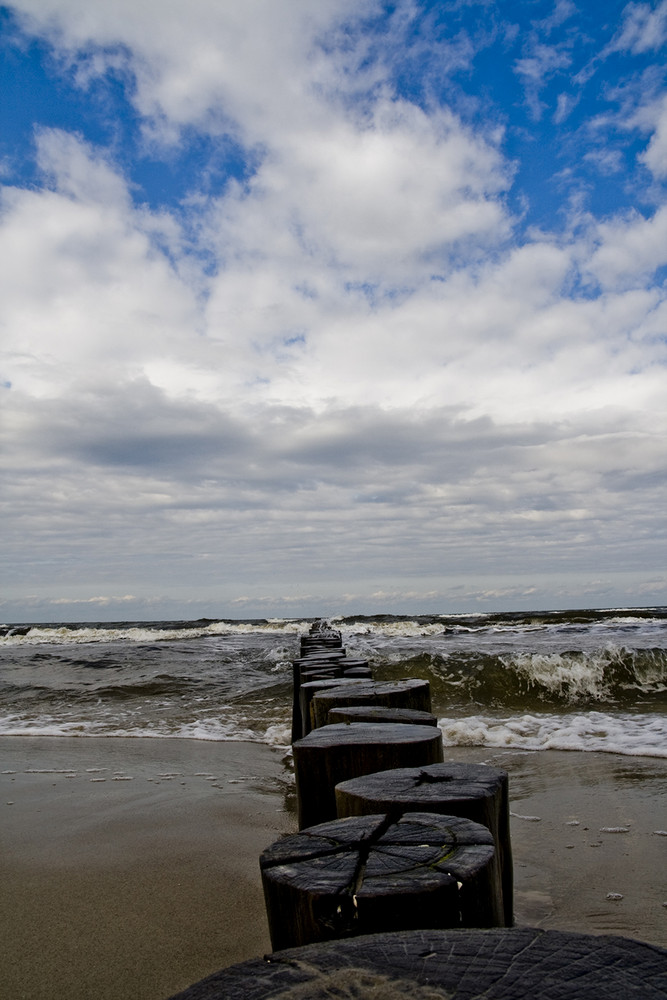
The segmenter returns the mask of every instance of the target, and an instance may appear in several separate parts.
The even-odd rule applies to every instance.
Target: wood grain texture
[[[667,1000],[667,951],[623,937],[589,935],[525,928],[480,930],[476,929],[418,930],[358,937],[292,949],[223,969],[169,1000],[333,1000],[495,1000]]]
[[[502,897],[492,835],[487,828],[465,819],[422,812],[409,814],[395,821],[383,815],[354,817],[319,825],[279,840],[262,853],[260,863],[272,944],[275,950],[345,936],[424,927],[498,926],[503,924]]]
[[[339,783],[335,790],[337,813],[338,817],[384,813],[399,815],[412,811],[426,811],[461,816],[482,824],[491,830],[496,844],[503,886],[506,926],[513,924],[513,870],[509,822],[508,775],[505,770],[487,765],[450,762],[444,762],[421,768],[400,768],[367,775]]]

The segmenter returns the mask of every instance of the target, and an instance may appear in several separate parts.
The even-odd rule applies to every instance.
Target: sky
[[[0,614],[6,622],[275,617],[327,614],[464,612],[667,604],[667,349],[667,2],[509,0],[243,0],[19,0],[0,7],[0,303],[3,563]]]

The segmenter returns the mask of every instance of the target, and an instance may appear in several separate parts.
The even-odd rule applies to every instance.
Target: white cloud
[[[647,3],[629,3],[624,10],[624,23],[619,33],[610,45],[610,51],[630,51],[636,54],[659,50],[667,40],[667,0],[663,0],[655,6]]]
[[[174,142],[180,127],[194,124],[215,132],[230,127],[239,133],[243,141],[252,144],[301,120],[314,122],[321,108],[313,93],[318,86],[334,87],[343,80],[331,74],[331,64],[322,56],[316,41],[347,18],[358,20],[377,8],[376,0],[322,0],[315,5],[306,0],[295,0],[279,5],[269,0],[250,0],[243,4],[221,4],[211,0],[193,0],[186,5],[149,0],[139,3],[121,0],[113,4],[87,4],[76,0],[18,0],[13,6],[24,15],[31,30],[45,34],[59,47],[82,64],[83,77],[106,69],[110,61],[122,63],[135,76],[135,103],[155,136]]]
[[[514,71],[521,79],[525,88],[526,100],[534,120],[540,120],[545,107],[539,96],[551,77],[571,65],[571,54],[560,45],[549,44],[539,41],[536,35],[532,35],[525,47],[526,54],[514,64]],[[561,98],[557,114],[563,115],[563,103]]]
[[[659,101],[646,108],[642,114],[643,119],[648,118],[653,133],[646,150],[639,158],[648,168],[656,179],[663,180],[667,177],[667,96],[663,96]]]
[[[629,218],[600,223],[597,229],[599,244],[589,260],[588,269],[604,287],[623,287],[649,277],[660,267],[667,263],[667,207],[661,207],[649,219],[635,213]]]
[[[102,378],[124,377],[141,372],[144,361],[177,349],[183,330],[196,327],[196,299],[155,243],[173,242],[177,235],[173,222],[133,211],[124,181],[76,138],[54,130],[38,136],[39,162],[50,186],[36,190],[5,189],[0,240],[2,307],[5,330],[4,347],[12,359],[7,375],[16,389],[49,395],[88,380],[92,370],[103,372]]]

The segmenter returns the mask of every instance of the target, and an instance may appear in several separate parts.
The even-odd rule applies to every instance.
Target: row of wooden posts
[[[300,657],[295,660],[292,739],[296,784],[299,832],[277,841],[261,854],[260,863],[272,949],[277,950],[353,935],[425,928],[506,927],[513,924],[512,874],[507,772],[491,766],[444,761],[442,737],[431,709],[430,687],[427,680],[375,681],[368,661],[348,658],[339,632],[319,621],[301,639]]]

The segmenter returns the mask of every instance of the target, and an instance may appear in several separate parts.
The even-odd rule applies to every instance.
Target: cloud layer
[[[35,183],[14,179],[3,188],[0,221],[0,295],[3,336],[3,445],[8,463],[5,512],[6,618],[327,612],[340,604],[396,610],[664,602],[665,390],[667,207],[664,202],[665,87],[657,78],[643,101],[629,97],[635,77],[627,75],[612,117],[583,113],[571,136],[601,167],[599,130],[628,135],[613,155],[634,158],[626,183],[644,171],[636,202],[600,214],[570,186],[548,226],[531,223],[514,125],[490,114],[480,87],[460,88],[487,51],[516,37],[499,4],[487,31],[452,32],[418,17],[420,5],[404,2],[388,17],[379,4],[341,1],[229,4],[195,0],[186,8],[149,2],[83,5],[79,0],[21,0],[13,6],[18,40],[38,37],[49,48],[52,71],[83,93],[116,80],[135,119],[136,157],[169,163],[204,137],[216,153],[186,192],[160,205],[137,188],[125,145],[42,122],[34,132]],[[574,81],[573,4],[559,3],[515,45],[514,79],[524,98],[525,122],[558,117],[582,100]],[[600,75],[610,60],[641,55],[644,78],[664,37],[667,5],[631,4],[580,71]],[[218,156],[233,148],[238,161],[221,176]],[[459,81],[449,102],[441,92],[445,74]],[[570,73],[570,91],[556,91]]]

